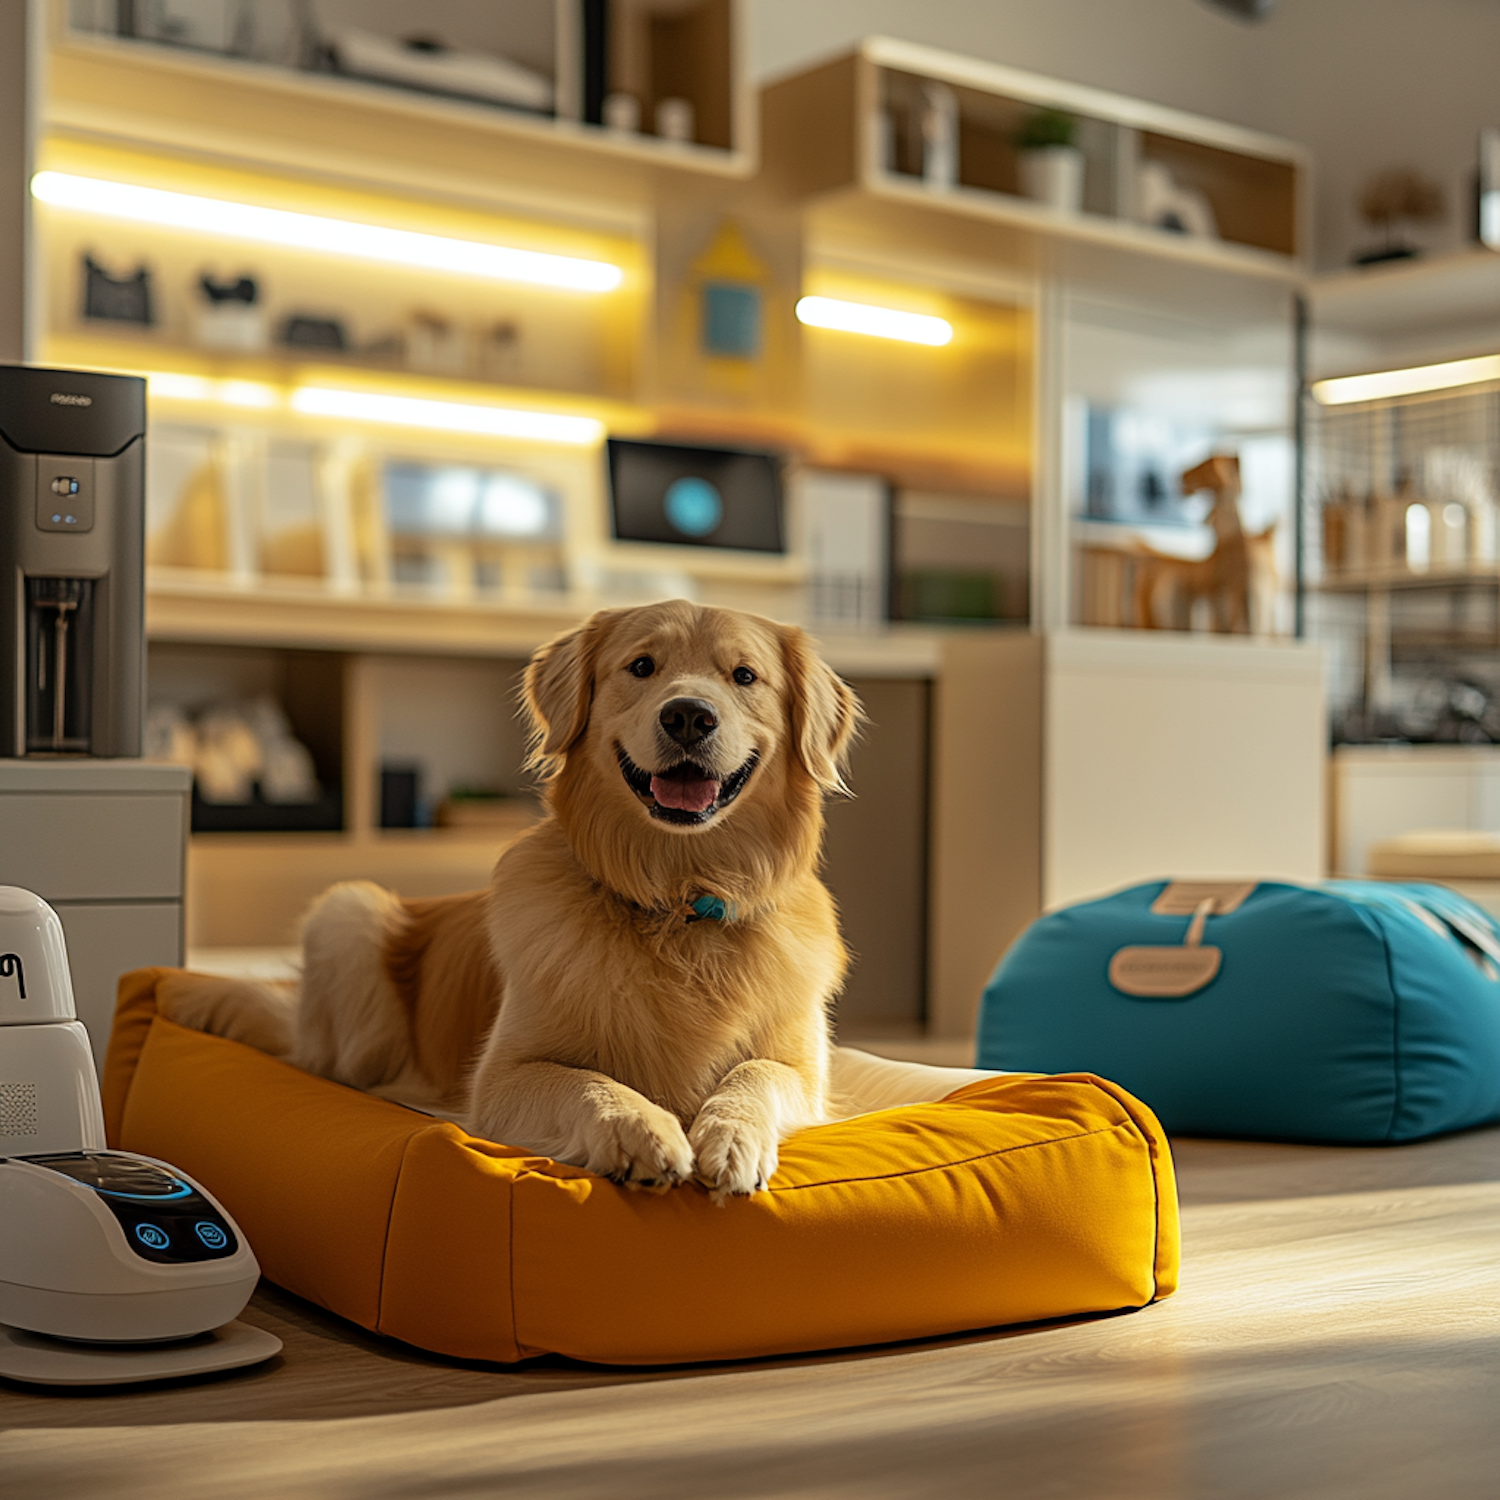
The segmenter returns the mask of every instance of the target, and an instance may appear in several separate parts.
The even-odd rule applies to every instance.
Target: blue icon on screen
[[[170,1247],[170,1239],[167,1233],[157,1225],[146,1223],[138,1223],[134,1229],[137,1239],[148,1248],[157,1251],[163,1251]]]
[[[194,1225],[195,1232],[202,1243],[211,1250],[223,1249],[227,1243],[227,1235],[224,1229],[217,1224],[209,1221],[200,1221]]]
[[[676,530],[689,537],[704,537],[716,530],[723,519],[724,502],[716,487],[701,477],[691,476],[676,480],[666,490],[663,502],[666,518]]]

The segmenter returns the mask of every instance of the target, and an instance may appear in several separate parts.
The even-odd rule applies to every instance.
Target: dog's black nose
[[[683,697],[671,700],[663,706],[658,717],[661,727],[670,738],[684,748],[692,748],[711,736],[719,726],[715,708],[703,699]]]

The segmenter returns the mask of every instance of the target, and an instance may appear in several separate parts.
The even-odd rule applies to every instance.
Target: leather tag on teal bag
[[[1194,903],[1181,912],[1193,914],[1182,946],[1131,946],[1117,951],[1112,957],[1108,971],[1111,984],[1122,993],[1142,998],[1181,998],[1201,990],[1217,976],[1222,960],[1222,950],[1201,944],[1208,916],[1216,911],[1234,910],[1245,898],[1249,890],[1208,883],[1190,886],[1185,883],[1172,883],[1153,906],[1153,911],[1161,911],[1163,900],[1175,892],[1191,892]]]
[[[1122,993],[1146,998],[1181,998],[1201,990],[1217,976],[1222,959],[1222,950],[1209,946],[1135,946],[1118,950],[1112,957],[1108,971],[1111,984]]]

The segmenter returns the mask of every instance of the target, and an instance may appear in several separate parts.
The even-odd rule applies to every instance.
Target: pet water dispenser
[[[137,377],[0,365],[0,756],[67,755],[131,757],[140,755],[144,699],[143,588],[145,381]]]
[[[63,930],[57,914],[39,897],[18,887],[0,886],[0,1376],[31,1383],[80,1386],[148,1381],[232,1369],[261,1362],[281,1350],[277,1337],[235,1321],[256,1286],[260,1269],[239,1228],[212,1195],[171,1165],[146,1156],[107,1149],[93,1058],[85,1029],[76,1019]]]

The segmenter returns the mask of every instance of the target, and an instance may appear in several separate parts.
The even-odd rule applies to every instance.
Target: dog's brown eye
[[[757,679],[756,673],[748,667],[741,666],[735,669],[732,674],[733,680],[741,686],[747,686],[753,684]]]
[[[638,678],[647,678],[655,672],[655,664],[652,658],[648,656],[640,656],[630,663],[627,669],[632,675]]]

